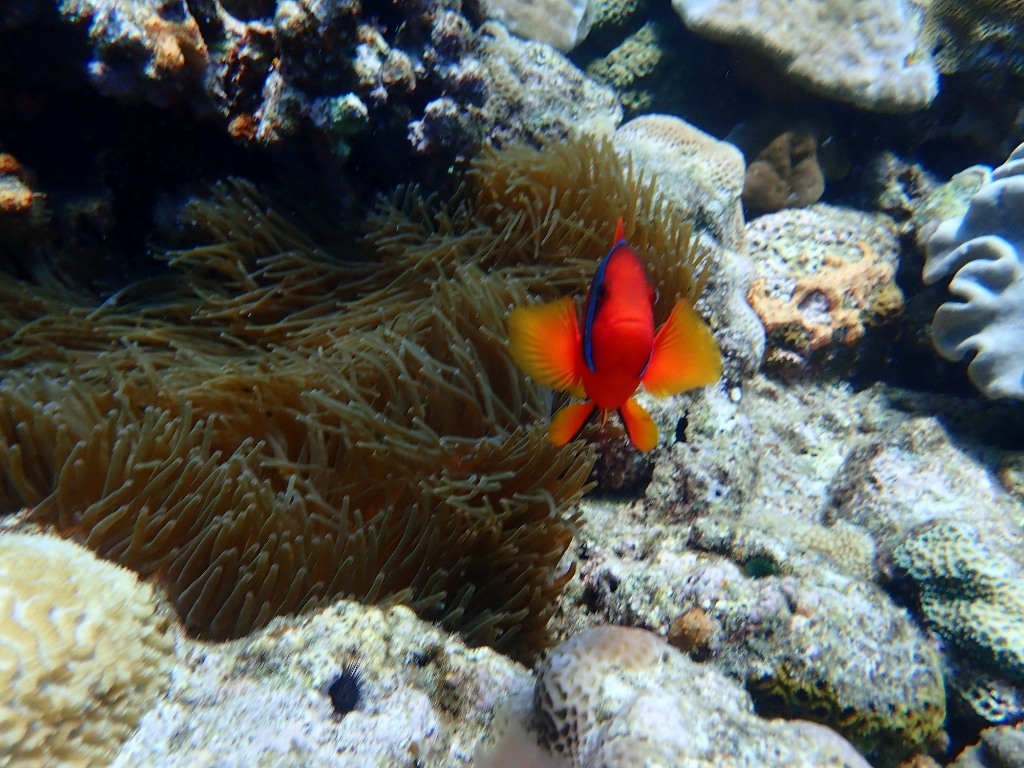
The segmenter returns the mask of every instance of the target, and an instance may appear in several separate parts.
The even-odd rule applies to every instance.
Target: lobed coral
[[[1024,207],[1024,147],[1023,143],[992,174],[992,179],[974,194],[964,214],[944,221],[935,231],[928,243],[928,255],[922,275],[925,284],[931,284],[954,274],[949,286],[950,292],[962,301],[946,302],[936,311],[931,328],[934,345],[943,357],[955,362],[974,352],[967,374],[986,397],[1024,399],[1024,242],[1024,224],[1019,213]]]
[[[476,164],[472,189],[444,208],[409,187],[380,202],[361,250],[333,256],[279,215],[250,187],[240,182],[219,186],[214,200],[188,208],[206,245],[164,255],[170,270],[164,281],[136,286],[95,307],[16,282],[3,283],[0,403],[0,500],[4,509],[33,506],[32,516],[117,562],[160,579],[189,629],[215,638],[239,636],[280,616],[342,595],[370,602],[401,601],[473,640],[529,653],[547,643],[546,624],[569,573],[558,566],[575,529],[573,509],[595,458],[580,442],[560,451],[547,442],[542,421],[550,411],[548,396],[521,376],[505,348],[507,306],[561,292],[582,293],[612,234],[616,214],[622,215],[635,248],[646,253],[659,291],[659,322],[679,297],[697,297],[706,272],[707,253],[690,245],[688,225],[666,211],[652,189],[605,145],[582,140],[535,150],[488,151]]]
[[[130,734],[156,697],[168,686],[175,642],[168,618],[157,610],[152,588],[139,582],[133,573],[100,560],[78,545],[50,536],[4,533],[0,535],[0,644],[3,650],[0,671],[0,747],[4,765],[16,768],[56,765],[72,767],[105,764]]]
[[[805,207],[818,201],[825,190],[825,179],[817,159],[817,138],[811,133],[784,131],[756,153],[748,164],[744,180],[743,197],[744,206],[748,211],[769,212],[792,207]]]

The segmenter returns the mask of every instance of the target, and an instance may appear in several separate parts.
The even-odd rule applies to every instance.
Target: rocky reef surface
[[[1020,3],[889,0],[486,0],[17,0],[0,8],[0,507],[0,763],[5,765],[220,766],[811,766],[905,768],[1024,766],[1024,301],[1022,295],[1024,76]],[[692,302],[722,350],[723,376],[715,385],[663,400],[640,394],[661,435],[654,451],[637,453],[615,417],[559,450],[543,438],[548,415],[563,403],[516,370],[505,344],[511,306],[584,293],[620,215],[655,284],[658,320],[678,296]]]

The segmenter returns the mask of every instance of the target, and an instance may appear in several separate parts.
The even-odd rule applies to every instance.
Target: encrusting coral
[[[578,442],[558,450],[545,439],[548,396],[519,373],[506,350],[507,307],[564,292],[583,292],[621,214],[637,252],[646,254],[660,297],[656,310],[661,322],[678,296],[694,298],[703,285],[707,253],[690,246],[688,225],[666,211],[652,189],[605,144],[579,140],[536,149],[489,150],[477,161],[471,182],[446,208],[408,187],[381,201],[369,221],[370,234],[343,259],[322,249],[243,182],[218,185],[213,201],[189,204],[203,246],[166,254],[168,275],[123,291],[97,306],[35,286],[2,281],[0,408],[0,505],[7,510],[33,506],[32,517],[142,575],[158,577],[189,629],[217,639],[242,635],[272,619],[343,595],[373,602],[402,602],[472,640],[526,655],[547,644],[547,621],[569,573],[558,566],[575,530],[573,511],[594,461],[594,450]]]

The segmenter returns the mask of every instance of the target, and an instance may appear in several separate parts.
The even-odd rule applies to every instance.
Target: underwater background
[[[0,0],[0,766],[369,766],[438,767],[829,766],[1007,768],[1024,764],[1024,4],[1005,0]],[[563,446],[548,426],[590,392],[510,344],[512,310],[566,307],[582,341],[556,349],[573,360],[603,343],[589,307],[615,288],[605,258],[624,246],[644,267],[654,328],[673,330],[681,310],[713,338],[720,378],[640,391],[621,412],[595,415]],[[637,450],[637,412],[653,419],[656,447]],[[667,330],[655,337],[651,366],[675,341]]]

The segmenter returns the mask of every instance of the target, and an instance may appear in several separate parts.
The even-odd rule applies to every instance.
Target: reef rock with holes
[[[793,377],[811,369],[842,370],[883,352],[876,343],[873,350],[871,332],[895,321],[903,307],[903,295],[895,281],[899,250],[896,227],[889,217],[819,204],[805,209],[784,210],[756,218],[747,225],[747,247],[756,272],[746,297],[766,328],[768,341],[765,365],[772,370]]]

